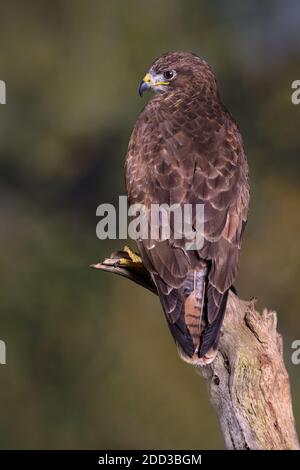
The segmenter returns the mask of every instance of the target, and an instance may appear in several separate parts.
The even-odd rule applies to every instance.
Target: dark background
[[[291,82],[300,78],[299,61],[300,4],[297,0],[260,2],[179,0],[97,1],[27,1],[1,1],[0,14],[0,78],[7,84],[7,105],[0,105],[0,338],[7,344],[7,365],[0,366],[0,448],[222,448],[223,441],[203,383],[192,368],[180,360],[166,326],[158,301],[153,295],[121,278],[89,269],[89,264],[100,260],[123,245],[122,241],[98,241],[95,234],[97,206],[103,202],[116,203],[119,194],[125,194],[123,167],[129,135],[137,117],[148,97],[140,99],[137,94],[138,83],[154,59],[168,50],[186,50],[196,52],[208,61],[216,73],[223,100],[240,125],[251,170],[252,198],[248,224],[245,235],[237,287],[242,298],[258,297],[259,308],[266,306],[278,310],[279,330],[283,333],[286,361],[291,377],[296,418],[300,421],[300,367],[291,364],[291,341],[300,338],[300,246],[299,129],[300,107],[291,103]]]

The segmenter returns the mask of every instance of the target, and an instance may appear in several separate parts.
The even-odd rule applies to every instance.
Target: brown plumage
[[[237,125],[220,100],[214,75],[206,62],[194,54],[184,52],[166,53],[154,62],[140,87],[141,92],[146,88],[153,88],[157,93],[147,104],[137,120],[129,144],[125,168],[129,204],[140,203],[149,208],[152,203],[204,204],[204,246],[199,250],[186,250],[184,240],[176,240],[172,231],[169,240],[141,240],[137,242],[139,251],[146,269],[150,272],[158,291],[161,303],[171,332],[179,348],[181,356],[190,363],[208,363],[215,357],[220,329],[225,311],[228,291],[236,278],[242,233],[246,223],[249,200],[248,168],[240,133]]]

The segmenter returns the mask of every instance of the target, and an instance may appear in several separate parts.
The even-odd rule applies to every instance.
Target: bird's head
[[[205,61],[195,54],[188,52],[171,52],[162,55],[154,61],[149,70],[144,77],[139,86],[139,93],[141,97],[144,91],[152,90],[156,93],[161,94],[168,94],[179,90],[187,92],[198,92],[204,89],[213,92],[217,90],[215,78],[213,72]]]

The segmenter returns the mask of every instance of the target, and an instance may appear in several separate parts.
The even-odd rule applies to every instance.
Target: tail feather
[[[181,288],[171,288],[165,285],[163,281],[156,275],[153,276],[169,327],[172,335],[179,349],[181,357],[188,362],[195,364],[211,362],[216,354],[220,331],[224,316],[227,302],[228,292],[220,293],[208,280],[206,268],[190,272]]]
[[[218,343],[221,328],[226,308],[228,295],[228,290],[222,296],[221,304],[218,309],[218,312],[213,322],[208,324],[206,328],[203,331],[201,337],[201,345],[199,353],[199,357],[203,357],[212,350],[216,351]],[[208,312],[210,308],[209,303],[206,308]],[[215,308],[215,306],[212,307]]]

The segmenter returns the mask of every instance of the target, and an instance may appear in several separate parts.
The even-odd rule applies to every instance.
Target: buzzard
[[[130,139],[125,166],[126,187],[130,204],[142,204],[150,210],[151,204],[204,204],[204,242],[202,248],[187,250],[182,240],[175,239],[173,226],[169,239],[137,239],[138,249],[144,265],[149,272],[157,290],[168,325],[183,359],[191,364],[203,364],[211,362],[215,357],[229,290],[232,286],[237,273],[242,234],[246,223],[249,199],[248,167],[238,126],[221,101],[213,72],[206,62],[195,54],[187,52],[171,52],[160,56],[152,65],[139,86],[139,93],[152,89],[155,93],[139,116]]]

